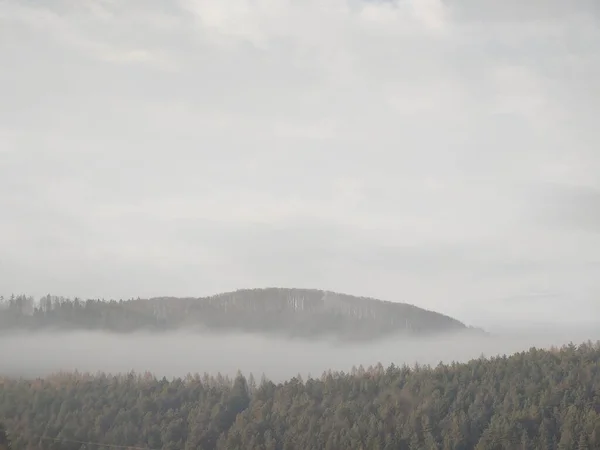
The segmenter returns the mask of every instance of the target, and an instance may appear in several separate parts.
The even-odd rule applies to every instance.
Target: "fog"
[[[158,376],[182,377],[189,373],[235,375],[238,369],[245,374],[252,373],[257,377],[263,374],[275,381],[281,381],[299,374],[303,376],[319,376],[327,369],[348,371],[353,367],[362,364],[365,368],[380,362],[385,366],[393,362],[397,365],[414,363],[435,365],[440,362],[466,361],[483,355],[487,357],[518,352],[533,347],[549,347],[600,339],[600,326],[594,330],[575,329],[522,331],[484,336],[449,335],[423,339],[407,339],[395,338],[370,344],[352,345],[340,345],[330,340],[308,341],[239,334],[216,335],[178,332],[162,334],[119,334],[88,332],[70,332],[14,333],[0,335],[0,375],[34,377],[65,371],[122,373],[131,371],[142,372],[149,371]]]

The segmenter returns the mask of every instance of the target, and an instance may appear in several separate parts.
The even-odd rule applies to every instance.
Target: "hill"
[[[382,366],[354,369],[349,373],[325,373],[318,379],[301,380],[297,377],[277,385],[265,379],[259,383],[240,374],[233,380],[221,376],[191,375],[184,379],[158,379],[150,374],[99,375],[61,374],[43,379],[0,379],[0,422],[5,422],[14,450],[33,448],[79,450],[84,442],[87,450],[120,446],[154,449],[302,450],[306,449],[347,450],[529,450],[600,449],[600,342],[544,351],[534,349],[507,357],[474,360],[465,364],[440,365],[435,368]]]
[[[14,297],[4,302],[5,306],[0,313],[0,326],[5,330],[18,328],[33,329],[47,328],[107,330],[121,332],[129,332],[141,330],[177,330],[186,329],[230,332],[234,331],[273,334],[282,334],[293,337],[315,338],[328,335],[345,340],[369,340],[397,334],[412,335],[427,335],[468,330],[464,323],[450,317],[403,303],[398,303],[311,289],[266,288],[241,290],[203,298],[174,298],[168,297],[111,301],[68,299],[50,296],[43,297],[36,306],[30,297]]]

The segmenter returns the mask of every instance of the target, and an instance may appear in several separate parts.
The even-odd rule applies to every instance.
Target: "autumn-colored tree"
[[[232,380],[226,376],[192,375],[182,379],[159,379],[148,374],[92,375],[62,373],[42,380],[3,379],[0,391],[0,411],[9,430],[19,430],[18,437],[13,437],[12,450],[25,450],[33,448],[79,450],[81,442],[170,450],[298,450],[302,449],[397,450],[550,450],[566,449],[589,450],[600,448],[600,344],[587,344],[548,351],[533,350],[506,357],[474,360],[468,363],[414,368],[378,365],[347,373],[329,372],[319,379],[298,377],[276,384],[263,377],[258,385],[251,388],[245,376],[239,373]],[[8,450],[11,446],[3,426],[0,430],[0,450]],[[103,445],[86,444],[86,450],[100,450]],[[40,435],[49,439],[41,443]]]

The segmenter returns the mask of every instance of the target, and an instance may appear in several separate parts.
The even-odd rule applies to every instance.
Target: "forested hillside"
[[[1,422],[0,425],[0,450],[7,450],[11,449],[11,444],[10,439],[7,434],[4,426]]]
[[[103,448],[98,443],[157,449],[300,450],[320,449],[407,450],[594,450],[600,448],[600,344],[587,343],[580,346],[570,345],[559,350],[542,351],[534,349],[511,356],[435,367],[377,367],[353,369],[350,373],[325,373],[318,379],[293,379],[277,385],[263,378],[259,383],[240,374],[234,379],[196,375],[174,380],[158,379],[149,374],[103,375],[61,374],[45,379],[28,380],[2,379],[0,391],[0,420],[5,422],[15,450],[26,449],[80,450],[84,441],[87,449]]]
[[[266,289],[242,290],[204,298],[156,298],[148,300],[137,299],[114,301],[68,299],[48,295],[35,302],[33,298],[25,296],[12,297],[1,302],[0,315],[0,329],[6,330],[18,328],[35,329],[51,327],[63,329],[88,329],[127,332],[145,329],[150,330],[201,329],[216,331],[236,331],[270,333],[313,338],[325,335],[331,335],[346,339],[365,340],[397,334],[420,335],[467,330],[464,324],[450,317],[403,303],[396,303],[315,290],[270,288]]]

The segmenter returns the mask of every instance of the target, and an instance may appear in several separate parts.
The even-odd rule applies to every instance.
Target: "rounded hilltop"
[[[100,330],[118,332],[191,330],[217,332],[241,332],[311,339],[329,336],[346,341],[372,340],[392,336],[429,336],[443,333],[472,332],[477,330],[449,316],[401,302],[393,302],[315,289],[268,287],[270,288],[244,289],[222,293],[206,297],[161,297],[115,301],[70,299],[46,295],[31,307],[22,307],[31,303],[31,299],[12,299],[0,311],[0,322],[4,329],[24,328],[35,329],[42,328]]]

